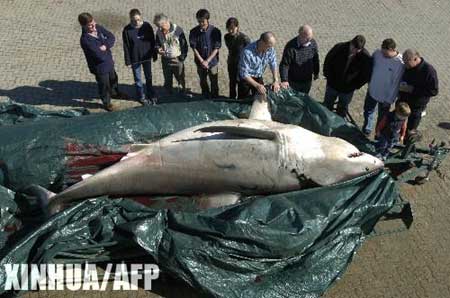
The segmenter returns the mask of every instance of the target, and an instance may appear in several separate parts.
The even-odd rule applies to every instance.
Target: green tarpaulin
[[[13,237],[3,247],[0,262],[0,292],[4,287],[5,277],[4,263],[91,262],[117,262],[130,258],[155,261],[163,271],[190,284],[201,294],[213,297],[318,297],[344,272],[356,251],[380,217],[391,209],[399,197],[396,182],[385,172],[381,171],[328,187],[320,187],[262,197],[251,197],[236,205],[216,209],[187,211],[163,208],[159,209],[144,206],[127,199],[110,200],[103,197],[82,202]],[[247,116],[250,108],[249,104],[232,102],[198,101],[183,103],[175,103],[105,114],[84,116],[67,119],[47,119],[11,126],[0,127],[0,158],[5,166],[3,182],[15,192],[32,183],[37,183],[57,191],[65,184],[67,165],[67,143],[92,144],[119,151],[127,144],[148,141],[203,122]],[[372,146],[356,128],[306,96],[288,91],[270,95],[273,119],[281,122],[297,124],[321,134],[339,136],[351,142],[364,151],[371,152]],[[8,201],[7,195],[0,191],[0,199]]]

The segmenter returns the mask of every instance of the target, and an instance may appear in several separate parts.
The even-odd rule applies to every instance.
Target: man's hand
[[[280,90],[280,83],[277,81],[275,81],[272,85],[272,90],[275,92],[279,92]]]
[[[165,51],[161,48],[158,49],[158,54],[163,55],[165,54]]]
[[[257,84],[257,86],[255,87],[258,93],[264,95],[266,94],[266,89],[264,85],[262,84]]]
[[[108,48],[104,45],[103,45],[98,48],[102,51],[106,51],[107,49]]]
[[[208,69],[209,68],[209,64],[207,60],[202,60],[201,63],[202,67],[206,69]]]
[[[408,93],[412,93],[412,92],[414,88],[412,85],[409,85],[405,82],[401,82],[399,86],[399,91]]]
[[[282,87],[280,88],[286,89],[290,87],[289,82],[285,81],[287,82],[281,82],[280,86]]]

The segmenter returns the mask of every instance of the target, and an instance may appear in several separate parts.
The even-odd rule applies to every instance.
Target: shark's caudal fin
[[[39,185],[33,184],[20,191],[23,193],[32,196],[36,198],[39,206],[43,212],[47,217],[55,212],[51,210],[50,209],[49,205],[50,207],[51,200],[56,194]]]
[[[251,128],[247,127],[237,126],[233,126],[210,126],[199,129],[195,131],[205,132],[209,132],[213,133],[215,132],[219,132],[242,137],[272,140],[276,139],[277,135],[275,132],[268,130]]]
[[[272,117],[271,116],[269,103],[267,99],[266,95],[262,95],[258,94],[259,95],[256,95],[250,112],[249,119],[257,120],[261,120],[272,121]]]

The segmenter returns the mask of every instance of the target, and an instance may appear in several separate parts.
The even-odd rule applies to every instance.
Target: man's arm
[[[254,80],[250,74],[251,64],[249,54],[250,56],[250,52],[244,50],[242,53],[239,64],[239,74],[240,78],[246,81],[249,85],[253,87],[261,94],[266,94],[266,90],[263,84],[261,84]]]
[[[336,55],[339,44],[336,44],[326,55],[323,67],[323,74],[326,78],[327,77],[332,74],[330,74],[330,67],[331,61],[333,61]]]
[[[289,87],[288,78],[289,67],[292,62],[292,53],[290,53],[289,49],[288,44],[287,44],[284,49],[282,57],[280,64],[279,69],[282,85],[284,87]]]
[[[219,29],[215,28],[214,29],[211,35],[211,41],[213,49],[213,50],[206,60],[207,63],[209,64],[214,58],[218,53],[220,48],[221,48],[221,33]]]
[[[157,59],[157,51],[155,49],[155,44],[156,44],[154,31],[151,25],[149,23],[148,25],[148,34],[151,46],[152,55],[153,61],[156,61]]]
[[[181,51],[181,55],[179,56],[179,60],[182,61],[184,61],[187,56],[188,50],[188,46],[186,38],[184,32],[181,32],[180,36],[179,37],[180,47]]]
[[[279,75],[278,70],[276,57],[276,53],[274,48],[272,48],[270,54],[269,62],[271,71],[273,76],[273,80],[272,87],[273,91],[278,92],[280,89],[280,84],[278,79]]]
[[[417,97],[429,97],[436,96],[438,93],[438,81],[437,74],[435,70],[435,69],[430,67],[430,70],[426,77],[425,84],[426,85],[422,88],[417,88],[416,86],[412,86],[414,87],[411,93],[412,96]]]
[[[124,57],[125,65],[131,65],[131,59],[129,51],[129,44],[127,31],[125,28],[122,33],[123,45],[124,53]]]
[[[314,80],[315,80],[319,78],[320,66],[319,51],[316,41],[315,44],[315,53],[313,57],[313,66]]]
[[[115,36],[109,31],[103,27],[102,26],[98,26],[98,28],[102,34],[106,36],[106,40],[104,40],[104,45],[108,48],[106,49],[110,49],[114,46],[115,42]]]

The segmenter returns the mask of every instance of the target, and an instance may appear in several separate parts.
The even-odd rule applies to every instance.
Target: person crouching
[[[377,126],[376,129],[377,144],[376,145],[377,157],[381,158],[384,160],[388,157],[391,148],[396,144],[403,141],[406,133],[407,124],[407,120],[410,114],[411,114],[411,110],[408,104],[404,102],[396,102],[395,110],[385,114]]]

